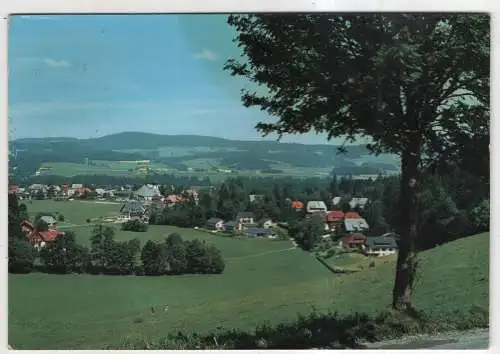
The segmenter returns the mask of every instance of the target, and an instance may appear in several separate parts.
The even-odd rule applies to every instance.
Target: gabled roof
[[[220,222],[223,222],[223,220],[218,218],[211,218],[207,220],[207,224],[212,225],[214,225]]]
[[[135,200],[129,200],[121,207],[120,212],[121,213],[142,213],[146,211],[146,209],[139,201]]]
[[[160,196],[161,194],[157,186],[148,185],[144,185],[136,191],[135,190],[134,194],[142,197],[149,197]]]
[[[292,200],[294,201],[291,201],[291,204],[292,208],[297,209],[303,209],[304,207],[304,203],[300,201],[296,200]]]
[[[361,219],[361,215],[360,217],[359,213],[355,212],[346,212],[344,216],[346,220],[347,219]]]
[[[237,221],[236,221],[229,221],[225,223],[225,226],[228,227],[234,227],[239,224],[238,223]]]
[[[344,217],[345,215],[343,211],[330,211],[326,216],[326,221],[329,222],[341,221]]]
[[[333,205],[335,205],[339,204],[342,199],[342,197],[337,196],[333,198],[332,197],[332,201]]]
[[[343,238],[343,242],[347,244],[352,244],[350,243],[359,244],[363,244],[367,242],[367,237],[362,234],[358,233],[353,233],[355,234],[348,235]]]
[[[393,237],[387,236],[381,236],[379,237],[369,237],[367,240],[367,246],[373,249],[384,248],[398,248],[397,242],[396,241]]]
[[[350,232],[361,231],[365,230],[369,228],[369,226],[365,219],[361,218],[357,219],[344,219],[344,224],[346,231]]]
[[[45,223],[49,224],[53,224],[57,222],[55,218],[49,215],[43,215],[45,216],[41,216],[40,219],[44,221]]]
[[[310,212],[314,210],[318,210],[327,211],[327,209],[326,204],[322,201],[311,201],[307,202],[307,207],[306,205],[307,212]]]
[[[64,233],[57,230],[47,230],[45,231],[39,231],[38,233],[44,241],[48,242],[49,241],[53,241],[57,239],[59,237],[63,235],[64,235]]]

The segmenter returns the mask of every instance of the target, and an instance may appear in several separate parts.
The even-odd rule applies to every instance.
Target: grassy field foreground
[[[192,230],[153,225],[147,233],[118,232],[117,238],[161,239],[173,231],[178,232],[186,238],[199,238],[215,244],[221,249],[226,260],[226,270],[222,275],[206,276],[144,277],[127,276],[55,275],[35,273],[24,275],[9,275],[9,343],[18,349],[99,349],[110,345],[116,347],[125,340],[158,339],[177,331],[208,333],[220,326],[253,332],[256,326],[266,323],[273,325],[296,322],[297,314],[308,314],[315,308],[318,312],[337,311],[343,316],[357,312],[371,314],[378,313],[390,304],[394,270],[393,262],[379,263],[374,267],[350,275],[333,275],[310,254],[291,247],[291,243],[287,241],[255,240],[239,240]],[[422,267],[415,292],[415,305],[435,319],[465,316],[471,307],[489,309],[489,234],[481,234],[456,241],[422,253]],[[85,203],[65,207],[69,222],[77,224],[86,218],[86,213],[114,213],[119,206]],[[33,212],[59,207],[58,203],[34,205],[27,206]],[[76,228],[78,239],[84,242],[90,234],[89,228]],[[153,314],[151,307],[158,309]],[[168,304],[168,311],[162,310]]]

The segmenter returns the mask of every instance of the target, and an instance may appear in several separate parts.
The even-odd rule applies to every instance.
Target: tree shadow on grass
[[[199,349],[293,349],[362,349],[366,347],[360,341],[372,342],[419,333],[428,333],[444,329],[462,329],[470,323],[475,327],[483,327],[488,326],[489,320],[488,312],[472,310],[461,317],[433,320],[421,312],[416,311],[411,315],[390,310],[386,310],[373,317],[366,314],[357,313],[341,317],[338,313],[319,314],[314,312],[307,316],[299,316],[295,322],[275,326],[261,325],[252,332],[247,332],[234,329],[226,330],[220,329],[207,335],[181,333],[171,334],[162,339],[155,341],[141,339],[136,341],[124,340],[117,348],[122,349],[165,349],[176,350]],[[474,315],[475,321],[471,322],[469,317]],[[109,347],[106,349],[118,349]]]

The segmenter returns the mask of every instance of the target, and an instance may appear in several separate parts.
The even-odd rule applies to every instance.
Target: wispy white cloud
[[[56,60],[49,58],[44,58],[43,61],[44,64],[50,67],[62,68],[63,67],[69,67],[70,65],[71,64],[67,61],[63,60]]]
[[[174,111],[180,116],[185,117],[208,115],[215,114],[219,112],[227,112],[240,109],[241,107],[225,101],[216,102],[196,101],[180,101],[170,102],[167,100],[160,100],[156,101],[131,101],[127,102],[101,101],[86,101],[74,102],[63,101],[41,102],[26,102],[11,104],[9,107],[9,114],[14,116],[21,117],[41,116],[50,115],[56,113],[64,113],[88,111],[103,111],[110,112],[115,111],[119,112],[128,111],[139,111],[143,112],[148,111],[163,111],[167,109]]]
[[[23,15],[19,18],[23,19],[28,20],[57,20],[57,17],[42,15]]]
[[[50,58],[27,57],[21,57],[19,58],[14,58],[14,61],[20,63],[38,63],[36,62],[42,63],[49,67],[58,68],[63,68],[71,66],[71,65],[68,61],[64,60],[58,60]]]
[[[201,51],[195,54],[194,57],[199,60],[215,61],[218,60],[219,56],[214,52],[211,50],[206,48]]]

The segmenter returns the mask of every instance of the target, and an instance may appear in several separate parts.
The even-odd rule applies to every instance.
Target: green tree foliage
[[[370,227],[369,231],[367,236],[379,236],[390,231],[390,228],[383,215],[384,211],[384,204],[380,201],[375,201],[370,203],[362,213],[362,215],[365,219]]]
[[[471,223],[476,233],[489,231],[490,227],[490,199],[486,199],[482,201],[476,206],[472,209],[470,214],[471,216]]]
[[[259,14],[230,16],[227,22],[237,30],[236,40],[243,52],[243,60],[229,59],[225,67],[233,75],[245,77],[263,89],[258,90],[248,89],[243,91],[242,98],[243,104],[248,107],[256,106],[278,119],[274,122],[258,123],[257,128],[265,134],[305,133],[311,130],[328,134],[328,138],[345,136],[351,142],[361,135],[372,137],[372,142],[368,147],[375,153],[385,151],[397,154],[401,157],[401,192],[399,232],[401,236],[393,295],[393,308],[404,311],[412,307],[411,295],[416,268],[416,243],[418,222],[417,195],[427,159],[438,160],[456,150],[460,153],[465,150],[459,142],[472,142],[475,135],[467,116],[489,117],[490,22],[487,14],[404,14],[322,15]],[[466,137],[457,134],[468,124]],[[483,137],[489,136],[489,127],[483,127]]]
[[[166,255],[169,266],[169,272],[172,274],[184,274],[188,272],[188,262],[186,244],[181,238],[180,240],[175,237],[171,237],[178,235],[174,233],[170,235],[162,246]]]
[[[193,239],[195,240],[186,241],[186,251],[188,262],[188,269],[189,273],[194,274],[203,274],[209,265],[209,256],[206,249],[205,245],[197,239]]]
[[[11,273],[29,273],[33,270],[36,253],[34,249],[30,243],[25,238],[13,237],[9,237],[8,244],[8,271]]]
[[[172,233],[168,235],[166,239],[166,244],[170,247],[176,245],[182,244],[183,242],[182,236],[180,234],[176,233]]]
[[[206,253],[207,251],[209,261],[205,270],[205,273],[210,274],[222,274],[225,268],[225,263],[222,256],[222,252],[217,248],[213,245],[209,245],[211,246],[206,246]]]
[[[63,236],[58,238],[54,241],[47,244],[40,252],[40,258],[46,269],[48,271],[52,273],[65,274],[73,272],[81,273],[85,271],[89,260],[89,253],[88,249],[76,243],[75,234],[70,231]]]
[[[324,225],[325,225],[324,218],[320,215],[313,215],[310,219],[306,219],[301,222],[297,224],[293,224],[289,230],[290,235],[292,236],[300,247],[305,250],[308,251],[312,250],[317,243],[321,240],[321,236],[325,234]]]
[[[145,275],[162,275],[166,273],[168,269],[167,257],[162,253],[162,246],[150,240],[148,240],[142,249],[141,254],[141,259],[143,270]]]
[[[25,234],[21,230],[22,213],[27,213],[27,207],[19,204],[18,197],[14,194],[9,194],[8,197],[8,271],[14,273],[28,273],[32,271],[34,265],[35,251],[31,244],[29,243]]]
[[[104,257],[105,261],[104,272],[105,274],[122,275],[128,275],[133,273],[136,268],[136,259],[138,251],[139,251],[135,245],[128,242],[118,242],[113,240],[110,242],[105,243],[104,250],[105,255]]]
[[[8,235],[9,239],[14,238],[21,239],[25,239],[26,237],[21,230],[22,214],[22,210],[27,214],[26,205],[22,208],[19,204],[18,197],[14,194],[8,194]]]
[[[149,225],[148,223],[145,223],[137,219],[132,219],[134,220],[129,220],[122,224],[122,230],[126,231],[141,232],[147,232]]]
[[[96,225],[93,229],[91,234],[90,241],[90,261],[93,271],[99,273],[105,271],[106,267],[106,250],[108,246],[114,243],[115,229],[111,227],[107,226],[100,225]]]

